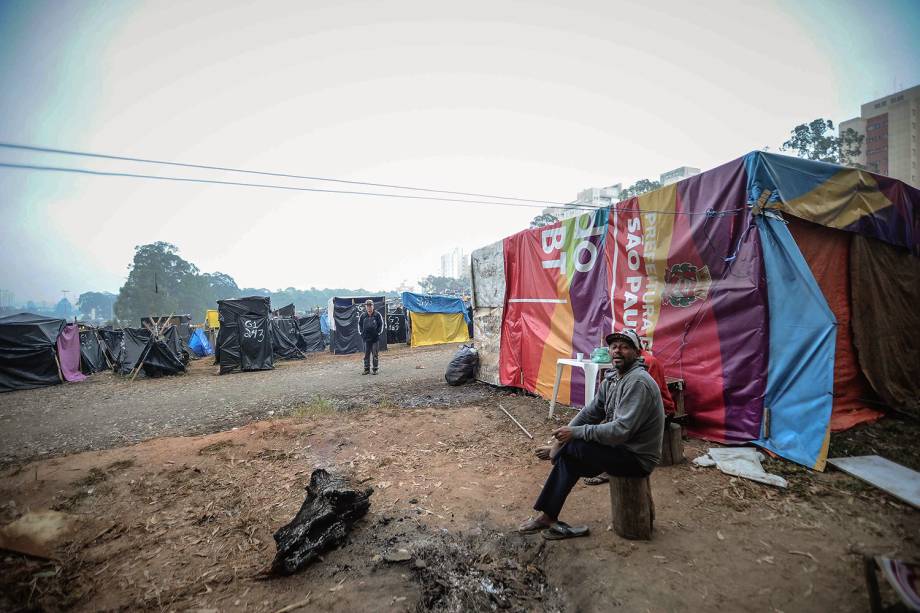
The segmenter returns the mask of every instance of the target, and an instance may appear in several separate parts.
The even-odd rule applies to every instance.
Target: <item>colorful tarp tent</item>
[[[470,339],[467,324],[470,318],[465,304],[462,299],[453,297],[402,292],[401,298],[405,309],[409,315],[409,340],[411,345],[416,347],[455,342],[464,342]]]
[[[822,469],[831,422],[843,427],[878,416],[859,395],[853,371],[851,340],[856,342],[859,368],[878,393],[896,378],[898,393],[884,399],[889,403],[906,402],[920,387],[920,310],[908,306],[920,282],[920,191],[892,179],[853,169],[757,151],[707,172],[604,209],[517,234],[473,253],[474,326],[480,339],[481,379],[521,387],[548,397],[552,390],[556,360],[591,351],[612,328],[635,327],[671,376],[685,379],[685,404],[692,418],[690,433],[729,444],[753,441],[795,462]],[[870,257],[847,257],[836,265],[846,268],[852,288],[882,287],[896,297],[876,303],[872,320],[876,337],[861,332],[865,318],[828,272],[815,273],[821,264],[810,245],[804,251],[796,241],[797,224],[811,222],[834,234],[838,249],[874,254]],[[582,372],[565,373],[559,395],[563,403],[584,405]],[[892,250],[897,276],[871,263]],[[852,319],[852,335],[839,332],[841,314]],[[878,338],[894,343],[898,353],[886,352]],[[834,400],[841,390],[848,391],[846,406]]]

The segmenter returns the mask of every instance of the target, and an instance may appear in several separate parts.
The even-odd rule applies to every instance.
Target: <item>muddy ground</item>
[[[322,397],[293,405],[288,414],[206,435],[156,438],[133,445],[15,463],[0,474],[0,525],[31,511],[54,508],[74,523],[70,532],[51,546],[49,561],[10,553],[0,556],[0,610],[276,611],[300,603],[298,610],[441,611],[493,610],[586,611],[750,610],[759,611],[860,611],[868,609],[861,564],[864,553],[916,558],[920,541],[920,520],[915,510],[839,472],[816,474],[775,459],[768,466],[791,480],[787,491],[738,479],[688,464],[657,469],[651,478],[657,518],[652,542],[627,542],[608,530],[610,507],[607,487],[576,486],[562,518],[591,527],[590,537],[557,543],[512,532],[526,516],[549,467],[532,456],[533,443],[497,408],[501,403],[541,442],[571,413],[558,410],[556,420],[546,419],[546,401],[478,385],[445,392],[442,365],[417,370],[419,378],[386,401],[348,408]],[[374,488],[369,514],[355,525],[347,544],[296,575],[279,579],[262,576],[275,554],[272,533],[291,519],[301,505],[311,471],[321,466]],[[916,468],[916,423],[889,419],[833,438],[832,449],[874,450]],[[418,397],[455,398],[441,394],[478,394],[478,400],[455,406],[419,407]],[[709,444],[689,439],[686,457],[700,455]],[[361,378],[345,368],[335,376],[350,382]]]

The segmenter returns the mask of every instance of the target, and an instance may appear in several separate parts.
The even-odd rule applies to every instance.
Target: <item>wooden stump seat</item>
[[[651,540],[655,513],[649,477],[632,478],[611,476],[609,482],[612,512],[612,522],[613,528],[617,535],[630,540]]]
[[[674,422],[668,424],[664,431],[662,440],[661,459],[659,466],[669,466],[680,463],[684,460],[683,453],[682,427]]]

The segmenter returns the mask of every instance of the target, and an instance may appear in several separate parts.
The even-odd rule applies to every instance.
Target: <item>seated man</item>
[[[626,329],[607,335],[606,340],[615,368],[601,383],[595,398],[567,425],[553,431],[554,440],[552,447],[537,449],[538,458],[551,460],[554,465],[534,506],[540,515],[521,524],[519,532],[527,534],[543,530],[545,538],[556,539],[587,534],[587,528],[575,529],[557,519],[570,491],[581,477],[595,476],[603,472],[616,476],[633,477],[647,476],[659,462],[665,418],[661,395],[655,382],[639,361],[641,342],[635,330]]]
[[[669,418],[673,417],[676,411],[676,406],[667,385],[665,374],[660,362],[646,347],[642,351],[638,362],[647,370],[658,387],[661,396],[666,417],[666,427]],[[583,480],[586,485],[599,485],[609,481],[609,477],[605,472],[595,477],[588,477]]]

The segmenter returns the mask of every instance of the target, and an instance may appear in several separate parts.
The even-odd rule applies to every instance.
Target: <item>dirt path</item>
[[[0,566],[1,609],[35,606],[46,609],[275,611],[292,603],[308,601],[304,610],[367,611],[466,611],[505,607],[509,610],[633,611],[644,610],[861,611],[867,609],[860,554],[917,555],[920,523],[917,513],[840,473],[789,475],[793,485],[785,492],[687,464],[658,469],[651,478],[657,513],[655,538],[649,543],[626,542],[607,530],[609,506],[607,487],[576,486],[563,518],[592,528],[590,538],[546,544],[539,536],[519,537],[510,531],[527,514],[548,468],[531,455],[532,443],[496,409],[499,401],[542,441],[556,424],[545,417],[545,401],[506,394],[472,406],[438,409],[379,408],[341,412],[320,404],[294,418],[257,422],[232,431],[197,437],[161,438],[133,446],[38,461],[0,475],[0,521],[7,522],[29,509],[56,508],[76,516],[78,529],[58,546],[56,563],[6,556]],[[347,544],[293,577],[258,580],[276,552],[271,534],[296,514],[312,469],[320,466],[364,480],[375,488],[369,514],[355,526]],[[387,555],[406,548],[410,561],[388,564]],[[705,444],[690,440],[687,456],[699,455]]]
[[[274,370],[219,376],[211,358],[192,362],[187,375],[134,381],[108,373],[99,373],[80,383],[0,394],[0,466],[35,458],[126,445],[156,437],[215,432],[271,416],[291,414],[312,405],[330,403],[339,408],[395,405],[406,406],[447,406],[472,403],[492,393],[487,386],[477,385],[452,388],[442,384],[445,368],[458,345],[411,349],[401,344],[381,354],[381,369],[378,377],[361,375],[363,355],[333,356],[327,353],[309,354],[304,361],[279,362]]]

